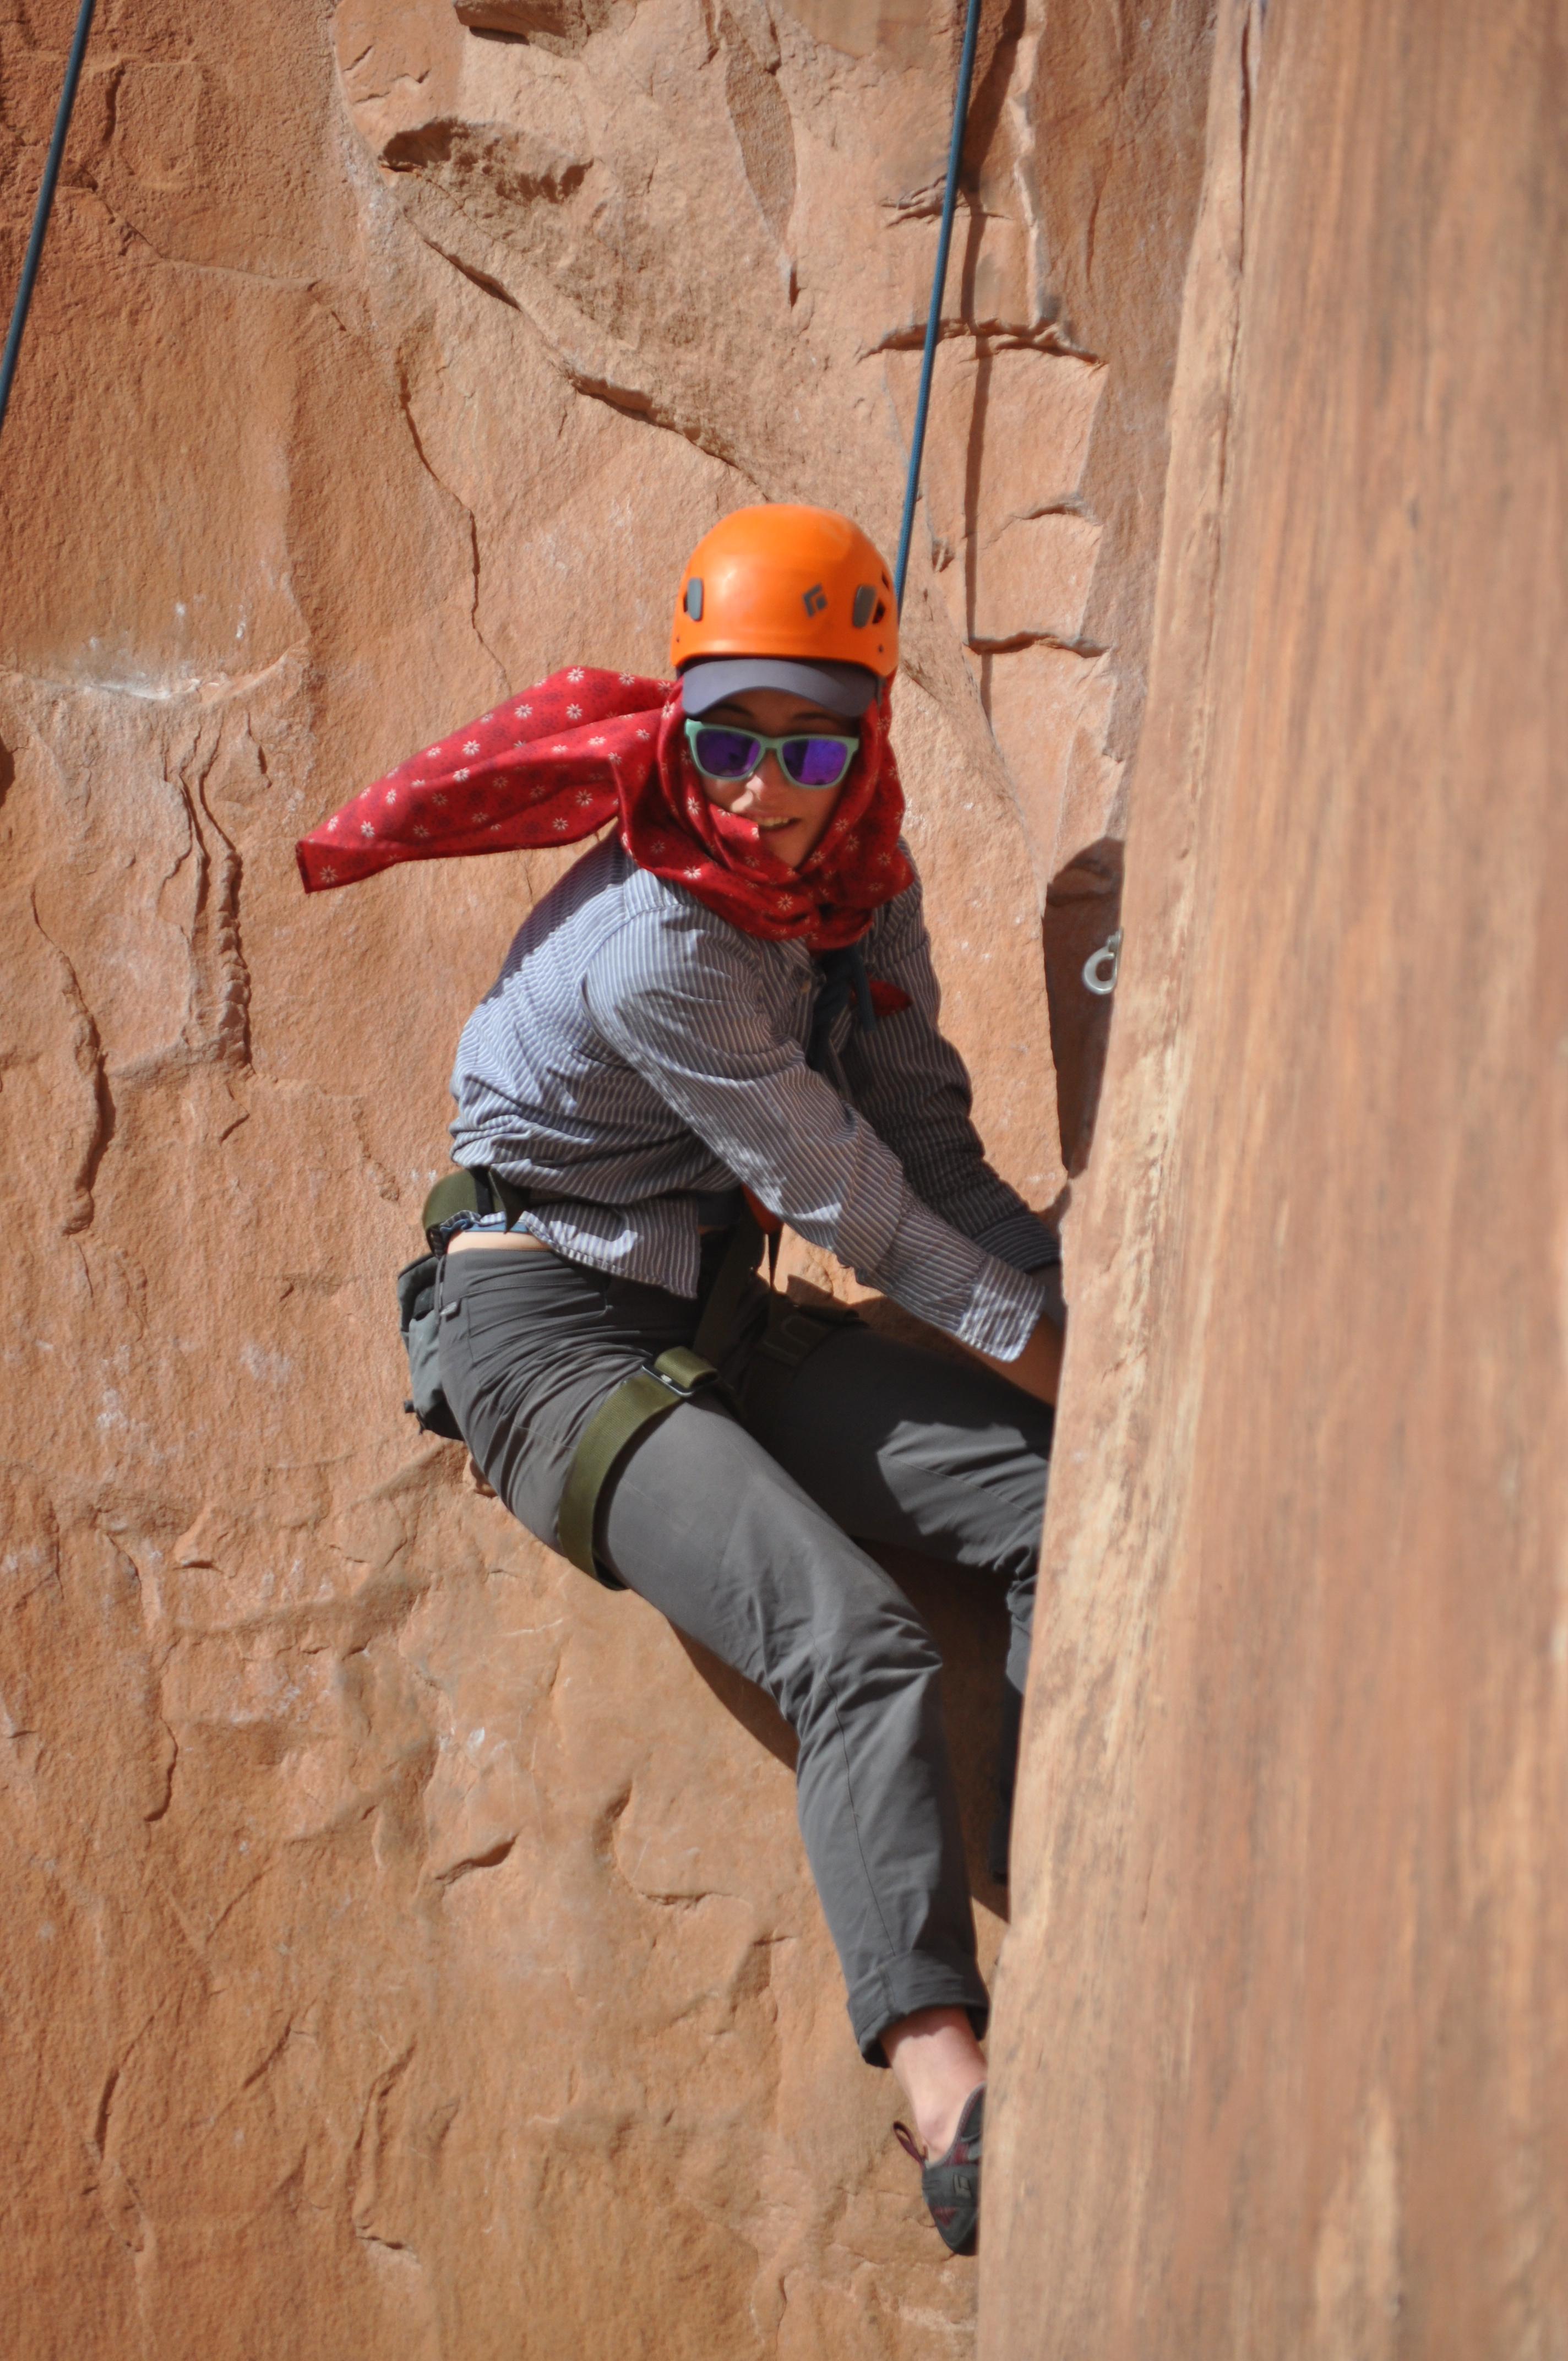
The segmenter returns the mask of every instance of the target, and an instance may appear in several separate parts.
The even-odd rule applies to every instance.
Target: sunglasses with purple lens
[[[774,737],[687,719],[684,728],[694,763],[704,776],[718,782],[735,783],[752,776],[767,752],[775,752],[787,777],[799,787],[828,790],[840,785],[860,746],[859,736],[801,734]]]

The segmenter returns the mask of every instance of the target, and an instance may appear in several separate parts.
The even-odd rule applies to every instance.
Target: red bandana
[[[815,953],[842,948],[863,935],[876,908],[908,886],[914,873],[897,845],[904,802],[883,709],[873,703],[860,722],[861,745],[823,838],[797,873],[769,852],[752,824],[709,803],[685,745],[678,684],[575,667],[496,708],[377,782],[298,843],[298,859],[307,892],[349,884],[401,862],[528,849],[579,840],[618,818],[620,841],[637,864],[690,891],[701,903],[750,934],[775,940],[798,939]]]

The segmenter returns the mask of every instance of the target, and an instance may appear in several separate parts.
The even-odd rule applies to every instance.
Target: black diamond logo
[[[808,615],[813,617],[824,610],[828,603],[823,587],[819,584],[813,587],[803,594],[803,603]]]

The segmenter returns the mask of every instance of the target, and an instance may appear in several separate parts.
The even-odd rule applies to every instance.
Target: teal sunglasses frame
[[[822,730],[796,730],[781,737],[770,737],[757,730],[731,724],[688,719],[685,721],[685,734],[693,763],[702,776],[721,784],[738,785],[753,774],[767,752],[775,752],[789,784],[809,793],[828,792],[841,785],[861,743],[859,734],[846,735]],[[759,750],[751,769],[740,774],[715,773],[706,769],[696,752],[697,734],[709,729],[752,739]],[[831,742],[846,750],[843,765],[835,780],[810,784],[795,779],[783,759],[783,749],[792,742]]]

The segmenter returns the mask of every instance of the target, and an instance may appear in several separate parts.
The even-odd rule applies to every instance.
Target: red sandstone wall
[[[1464,0],[1225,0],[1217,36],[1205,183],[1181,329],[1149,707],[1132,792],[1126,951],[1084,1226],[1045,1557],[1050,1609],[1031,1685],[1013,1927],[1002,1982],[981,2345],[993,2361],[1535,2356],[1568,2344],[1568,2008],[1565,1315],[1568,1312],[1568,805],[1563,478],[1568,25],[1549,0],[1479,9]]]
[[[30,2356],[345,2361],[351,2356],[938,2356],[972,2342],[974,2267],[944,2264],[889,2131],[891,2089],[852,2058],[834,1967],[800,1862],[783,1733],[631,1600],[608,1598],[534,1545],[405,1422],[389,1288],[444,1152],[445,1079],[459,1023],[552,866],[541,858],[406,872],[306,905],[290,851],[300,829],[434,731],[569,658],[656,668],[678,562],[717,513],[758,495],[833,500],[894,538],[955,63],[952,10],[864,0],[541,5],[525,44],[466,33],[447,0],[104,0],[0,466],[0,1197],[5,1248],[0,1411],[0,2104],[8,2134],[0,2347]],[[951,1016],[1000,1164],[1041,1204],[1066,1179],[1049,1039],[1058,1036],[1069,1161],[1081,1165],[1095,1055],[1056,918],[1050,1010],[1038,956],[1042,895],[1080,851],[1110,842],[1140,703],[1180,289],[1200,170],[1206,8],[1046,7],[987,8],[897,730]],[[0,0],[0,251],[14,278],[70,33],[70,0]],[[948,1651],[979,1837],[1001,1603],[952,1598],[910,1574]],[[1102,852],[1071,923],[1109,931],[1115,862]],[[995,1953],[1004,1897],[980,1887],[983,1945]]]

